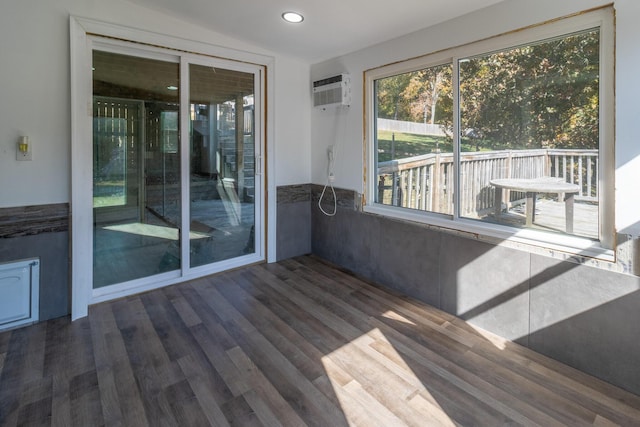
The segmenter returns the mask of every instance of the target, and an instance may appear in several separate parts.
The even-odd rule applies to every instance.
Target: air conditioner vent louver
[[[313,82],[313,103],[314,107],[327,107],[337,105],[350,105],[351,99],[351,82],[349,74],[341,74]]]

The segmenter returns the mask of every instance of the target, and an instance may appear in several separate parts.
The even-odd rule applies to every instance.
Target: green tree
[[[397,120],[409,120],[410,116],[409,111],[409,100],[403,95],[411,79],[411,73],[407,73],[385,78],[376,81],[376,88],[378,111],[378,117],[383,118]]]
[[[403,93],[404,97],[409,100],[410,106],[411,121],[426,123],[435,124],[440,117],[439,113],[443,113],[442,108],[438,109],[438,105],[442,97],[451,99],[451,65],[444,65],[420,70],[412,73],[409,83]]]
[[[475,136],[476,150],[484,144],[492,148],[528,148],[551,147],[576,148],[596,148],[598,144],[598,79],[599,39],[597,30],[499,52],[462,61],[460,67],[461,125],[463,131]]]
[[[461,117],[460,124],[463,140],[477,150],[484,148],[492,149],[565,148],[597,148],[599,139],[599,30],[594,30],[461,60],[459,64]],[[453,127],[452,64],[448,64],[377,80],[378,116],[382,118],[441,124],[451,138]]]

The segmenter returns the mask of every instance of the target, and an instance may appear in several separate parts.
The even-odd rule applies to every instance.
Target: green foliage
[[[378,102],[378,117],[388,119],[436,124],[441,122],[443,118],[451,114],[452,104],[451,76],[452,70],[451,64],[439,66],[393,76],[376,81],[376,90]]]
[[[532,45],[519,47],[466,60],[460,64],[461,121],[463,129],[473,129],[476,134],[510,148],[522,149],[548,147],[579,148],[596,148],[598,143],[597,123],[598,119],[598,31],[593,31]]]
[[[409,114],[408,121],[427,123],[434,124],[439,123],[439,119],[446,116],[451,110],[452,105],[451,88],[451,80],[452,66],[446,65],[428,68],[411,73],[411,78],[403,93],[404,97],[409,101]]]
[[[597,148],[599,139],[599,30],[594,30],[466,59],[460,61],[460,84],[461,126],[463,138],[468,138],[470,150],[492,149],[569,148]],[[440,123],[452,136],[453,123],[452,68],[449,64],[382,79],[377,82],[378,106],[378,117],[426,123]]]
[[[411,73],[408,73],[376,81],[376,90],[378,101],[378,117],[396,120],[406,120],[409,103],[403,94],[411,79]]]

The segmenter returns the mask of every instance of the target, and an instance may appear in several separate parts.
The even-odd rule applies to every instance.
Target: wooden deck
[[[538,198],[536,204],[536,208],[535,221],[531,228],[544,231],[557,232],[565,233],[565,206],[564,202],[558,202],[550,199]],[[574,206],[574,235],[594,239],[598,239],[598,205],[594,203],[576,202]],[[500,217],[496,222],[517,227],[525,227],[525,205],[521,204],[509,209],[508,212],[503,212]],[[492,215],[484,219],[494,222],[495,220]]]
[[[640,425],[640,398],[524,348],[468,326],[465,322],[425,305],[394,295],[324,264],[313,257],[302,257],[270,265],[259,265],[90,307],[89,317],[73,323],[63,318],[0,334],[0,425],[96,426],[101,425],[144,426],[259,426],[393,426],[614,425]]]

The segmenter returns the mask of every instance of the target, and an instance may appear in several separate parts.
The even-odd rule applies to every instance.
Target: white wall
[[[617,31],[616,49],[616,227],[619,232],[636,236],[640,236],[640,106],[640,85],[638,81],[640,74],[640,27],[637,22],[640,17],[640,2],[636,0],[619,0],[614,3],[617,11],[616,20]]]
[[[309,80],[310,67],[295,60],[281,56],[276,58],[275,107],[276,122],[275,161],[275,185],[304,184],[311,182],[310,125],[310,109],[309,102],[311,90]]]
[[[340,119],[319,110],[312,110],[311,145],[312,167],[312,183],[322,184],[326,181],[326,148],[338,138],[339,142],[335,174],[337,187],[363,192],[363,122],[362,83],[364,70],[475,41],[488,37],[610,3],[606,0],[539,0],[535,1],[519,0],[509,0],[442,24],[347,55],[311,66],[312,80],[347,71],[352,77],[354,102],[347,112],[343,112]],[[636,0],[619,0],[614,2],[617,13],[616,112],[616,227],[619,232],[640,235],[640,192],[637,184],[640,179],[640,128],[637,124],[639,116],[640,85],[637,81],[640,74],[640,28],[637,21],[640,16],[640,3]]]
[[[276,153],[276,168],[283,170],[275,180],[278,185],[310,182],[310,143],[308,93],[309,65],[293,59],[267,51],[121,0],[22,0],[3,2],[0,17],[0,142],[0,207],[7,207],[70,202],[70,92],[69,15],[79,16],[226,47],[275,57],[275,113],[274,140],[269,142],[271,151]],[[19,135],[29,135],[33,145],[33,159],[30,163],[15,161],[17,140]]]

